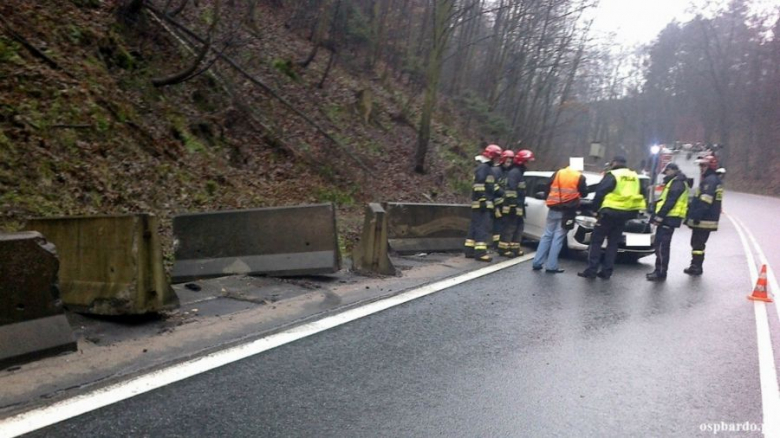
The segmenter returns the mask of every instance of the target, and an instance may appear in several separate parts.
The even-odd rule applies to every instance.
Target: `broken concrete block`
[[[61,262],[60,281],[63,301],[67,308],[79,312],[106,315],[128,315],[154,313],[177,307],[178,300],[172,289],[164,271],[157,219],[148,213],[133,215],[53,218],[31,220],[26,224],[27,229],[39,231],[57,246]]]
[[[0,234],[0,368],[22,363],[67,351],[76,351],[77,346],[63,310],[59,294],[58,281],[59,262],[54,245],[46,241],[42,235],[36,232],[23,232],[21,233]]]
[[[386,213],[383,207],[377,203],[371,203],[366,206],[364,224],[360,241],[353,247],[353,267],[356,272],[370,272],[385,275],[394,275],[396,271],[388,255],[388,222]]]

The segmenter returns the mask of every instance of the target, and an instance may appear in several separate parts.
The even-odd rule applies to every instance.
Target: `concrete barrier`
[[[462,251],[470,220],[471,210],[469,205],[444,204],[398,203],[388,203],[386,207],[388,218],[388,239],[391,250],[400,254],[409,254],[421,252],[439,252]]]
[[[63,301],[69,309],[79,312],[107,315],[127,315],[153,313],[179,306],[178,300],[171,287],[164,271],[157,219],[148,214],[118,216],[72,217],[30,220],[25,228],[40,232],[57,247],[61,260],[60,280]]]
[[[0,234],[0,369],[17,364],[67,351],[76,351],[77,346],[60,302],[57,278],[59,265],[55,248],[37,232],[25,232],[21,233]]]
[[[187,214],[174,217],[173,222],[175,257],[172,278],[175,283],[189,281],[196,279],[238,274],[286,276],[291,275],[311,275],[336,272],[342,267],[336,229],[335,209],[332,203],[302,206]]]
[[[395,275],[396,271],[388,255],[388,241],[387,237],[388,225],[387,215],[383,207],[377,203],[371,203],[366,206],[364,224],[360,241],[353,248],[353,268],[356,272],[361,273],[370,272],[385,275]]]

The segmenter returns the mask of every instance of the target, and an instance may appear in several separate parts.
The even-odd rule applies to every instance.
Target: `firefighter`
[[[491,238],[492,224],[491,218],[493,214],[493,201],[495,193],[495,177],[492,172],[491,168],[499,163],[501,156],[502,150],[499,146],[491,144],[487,146],[481,154],[475,157],[479,164],[475,170],[472,188],[471,221],[465,244],[465,254],[467,258],[474,258],[480,261],[489,262],[493,259],[487,254],[488,243]]]
[[[505,195],[508,172],[512,165],[515,154],[512,150],[507,149],[502,151],[499,165],[491,168],[496,181],[494,200],[494,214],[492,230],[492,245],[495,250],[501,251],[499,243],[505,221],[502,213],[505,201]]]
[[[574,227],[574,222],[581,199],[588,195],[587,181],[580,171],[568,166],[559,170],[552,176],[547,191],[546,204],[548,208],[544,233],[541,238],[532,265],[532,270],[538,271],[545,267],[547,273],[563,273],[565,270],[558,268],[558,257],[564,243],[568,231]]]
[[[655,205],[655,213],[650,221],[657,227],[656,232],[654,246],[656,258],[655,270],[646,276],[648,281],[665,281],[669,263],[671,241],[675,229],[680,227],[687,214],[689,197],[689,188],[686,175],[681,172],[678,165],[670,162],[663,170],[665,187]]]
[[[499,244],[499,252],[503,257],[513,258],[524,254],[520,247],[521,238],[524,228],[524,221],[526,185],[524,175],[527,163],[535,160],[533,152],[529,150],[519,150],[513,157],[509,164],[509,168],[507,172],[505,194],[505,202],[502,210],[504,223]]]
[[[583,271],[578,273],[578,276],[591,279],[597,277],[608,280],[612,275],[615,261],[625,225],[627,221],[636,217],[638,212],[646,208],[645,199],[641,192],[641,187],[637,173],[626,167],[626,159],[622,156],[616,156],[610,163],[610,169],[596,188],[596,193],[593,203],[594,210],[598,212],[598,220],[592,234],[588,252],[588,267]],[[605,238],[609,241],[601,263],[601,248]],[[597,270],[601,264],[601,271]]]
[[[684,273],[695,276],[702,275],[706,243],[711,231],[717,231],[721,210],[723,191],[722,182],[716,172],[718,168],[718,160],[714,155],[709,155],[696,160],[696,164],[700,166],[701,174],[700,183],[694,194],[687,216],[686,225],[692,229],[691,243],[692,251],[692,257],[690,266],[684,269]]]

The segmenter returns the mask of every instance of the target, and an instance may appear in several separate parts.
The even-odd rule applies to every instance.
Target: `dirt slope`
[[[175,72],[193,58],[184,45],[149,14],[125,26],[118,23],[114,2],[94,0],[40,1],[5,0],[0,9],[0,123],[0,229],[14,230],[28,217],[152,211],[162,217],[166,233],[170,218],[174,213],[335,201],[340,207],[340,226],[348,241],[356,237],[365,201],[465,201],[476,135],[457,132],[458,117],[442,102],[439,117],[453,125],[435,125],[429,172],[425,175],[414,174],[410,163],[416,136],[413,127],[397,120],[408,91],[389,74],[364,73],[345,62],[333,71],[323,89],[316,88],[328,59],[322,54],[307,70],[295,66],[293,61],[305,57],[311,43],[284,28],[280,9],[261,9],[256,16],[256,29],[235,29],[235,46],[223,52],[246,72],[246,76],[219,60],[208,72],[180,85],[155,88],[150,79]],[[371,90],[373,115],[366,124],[356,109],[360,90]],[[196,29],[203,10],[193,10],[178,18],[183,25]],[[253,77],[294,107],[294,111],[247,78]],[[301,117],[302,113],[344,147],[338,146]]]

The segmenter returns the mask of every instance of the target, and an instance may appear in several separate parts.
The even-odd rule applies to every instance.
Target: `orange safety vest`
[[[578,188],[579,180],[581,176],[580,172],[567,167],[558,171],[555,179],[551,185],[550,192],[545,203],[548,207],[569,205],[581,198]]]

